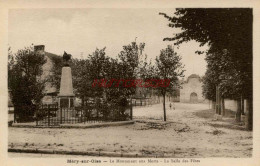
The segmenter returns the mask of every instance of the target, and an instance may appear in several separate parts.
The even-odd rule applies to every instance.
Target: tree
[[[162,49],[160,52],[160,56],[158,57],[156,57],[156,68],[157,72],[156,74],[158,79],[165,80],[169,80],[170,82],[169,86],[159,87],[158,88],[161,93],[163,97],[163,103],[164,117],[164,121],[166,121],[166,115],[165,98],[166,92],[170,92],[175,88],[173,87],[178,87],[179,85],[178,77],[183,77],[184,70],[183,69],[184,67],[181,62],[181,56],[177,54],[174,50],[172,46],[168,46],[166,49]]]
[[[89,69],[91,70],[88,70],[90,79],[92,82],[92,84],[95,80],[108,79],[109,61],[110,58],[106,56],[105,49],[107,48],[102,48],[104,49],[97,49],[90,55],[89,56]],[[104,92],[104,88],[99,86],[94,86],[96,87],[92,87],[92,97],[103,97]]]
[[[145,43],[140,43],[139,46],[136,42],[132,42],[131,44],[123,46],[123,50],[120,52],[118,56],[122,63],[129,69],[130,69],[129,74],[133,75],[133,77],[136,77],[138,73],[138,67],[140,67],[140,64],[143,57],[143,53],[145,45]]]
[[[93,80],[91,80],[90,76],[90,72],[92,71],[90,67],[90,63],[89,59],[77,59],[73,58],[71,62],[72,73],[72,77],[74,90],[76,96],[80,98],[82,102],[82,106],[84,106],[86,101],[91,97],[92,97],[92,93],[93,91],[92,86]]]
[[[35,112],[38,108],[44,95],[43,91],[46,79],[41,78],[42,72],[42,66],[46,61],[43,55],[35,53],[32,46],[31,47],[27,47],[19,51],[14,55],[9,51],[9,55],[8,56],[10,60],[8,64],[8,87],[10,91],[11,99],[14,105],[15,115],[18,115],[20,121],[31,121]]]
[[[252,9],[242,8],[244,9],[233,8],[231,9],[228,8],[224,9],[176,9],[175,16],[171,17],[164,13],[159,13],[170,21],[169,27],[174,28],[181,28],[182,32],[178,33],[173,37],[164,38],[164,40],[174,41],[174,45],[178,45],[186,41],[194,40],[201,43],[201,46],[208,44],[209,50],[205,53],[209,56],[221,55],[225,49],[228,53],[223,64],[218,66],[223,69],[221,75],[221,77],[227,78],[223,84],[222,82],[219,88],[229,90],[224,86],[232,84],[232,92],[236,97],[234,98],[239,98],[241,95],[248,100],[249,104],[248,117],[249,122],[247,128],[251,130],[252,128],[252,77]],[[225,72],[229,66],[235,67],[229,72]],[[220,73],[211,73],[214,75],[220,75]],[[197,51],[199,54],[204,52]]]
[[[139,78],[141,77],[140,70],[144,64],[145,62],[143,58],[144,58],[143,51],[144,53],[145,43],[141,43],[137,44],[137,42],[132,42],[131,44],[123,46],[123,50],[120,52],[118,56],[120,61],[119,62],[121,69],[121,78],[127,80],[125,79],[130,79],[134,80]],[[128,87],[123,89],[121,89],[125,91],[125,94],[127,98],[135,94],[136,92],[136,87]]]

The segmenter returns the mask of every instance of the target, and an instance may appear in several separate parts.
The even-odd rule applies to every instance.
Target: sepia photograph
[[[228,159],[239,158],[249,159],[253,157],[254,143],[254,116],[255,108],[254,91],[253,46],[254,9],[250,7],[218,7],[214,8],[182,7],[176,5],[165,8],[26,8],[14,8],[8,9],[7,55],[2,55],[7,59],[7,63],[2,65],[7,69],[6,110],[1,110],[7,117],[7,134],[7,155],[9,159],[34,158],[64,158],[64,164],[173,164],[183,163],[198,164],[205,158],[224,158]]]

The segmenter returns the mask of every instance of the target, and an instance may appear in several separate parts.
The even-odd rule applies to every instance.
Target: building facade
[[[52,72],[52,68],[54,64],[52,60],[52,57],[59,57],[58,55],[50,53],[45,51],[45,46],[43,45],[37,45],[35,46],[34,47],[34,51],[38,53],[39,54],[44,55],[46,62],[42,67],[43,72],[40,78],[40,79],[44,80],[49,78],[53,73]],[[52,104],[58,101],[56,99],[58,92],[55,86],[52,85],[51,82],[47,81],[45,83],[44,93],[43,91],[44,95],[42,102],[44,104]]]
[[[180,102],[187,103],[199,103],[206,102],[206,101],[202,94],[202,86],[203,84],[201,79],[199,75],[193,74],[192,75],[191,74],[185,82],[183,79],[182,84],[182,88],[180,90]]]

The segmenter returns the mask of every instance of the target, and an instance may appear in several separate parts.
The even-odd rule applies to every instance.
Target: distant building
[[[190,75],[186,81],[183,81],[182,88],[180,90],[180,102],[189,103],[199,103],[204,102],[206,101],[202,94],[202,86],[203,84],[201,79],[199,75],[193,74],[191,75]]]

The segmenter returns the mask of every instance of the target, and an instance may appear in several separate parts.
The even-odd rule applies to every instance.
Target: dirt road
[[[191,104],[175,103],[175,110],[167,108],[167,123],[162,122],[162,104],[145,107],[134,108],[133,117],[137,122],[133,125],[109,127],[82,129],[51,129],[47,128],[43,129],[35,128],[9,128],[9,147],[26,148],[36,148],[69,150],[92,151],[99,151],[124,153],[136,153],[146,155],[178,157],[250,157],[252,154],[252,132],[246,131],[240,128],[232,127],[232,124],[228,125],[225,121],[213,121],[214,112],[209,110],[207,104]]]

